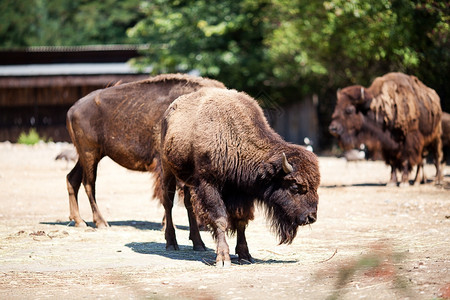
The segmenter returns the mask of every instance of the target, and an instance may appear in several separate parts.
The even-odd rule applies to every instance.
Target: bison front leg
[[[237,224],[237,236],[236,253],[239,257],[239,261],[246,261],[250,263],[254,263],[254,259],[250,255],[245,235],[245,230],[247,225],[247,221],[239,221]]]
[[[222,267],[226,268],[231,266],[231,259],[229,253],[229,247],[226,241],[225,235],[226,235],[227,226],[227,222],[226,218],[220,217],[222,218],[217,219],[215,223],[216,228],[215,229],[215,233],[217,241],[217,248],[216,267],[222,268]]]
[[[217,245],[216,267],[231,267],[231,261],[229,253],[229,247],[226,238],[226,232],[228,229],[228,217],[224,203],[220,194],[215,187],[207,183],[203,182],[198,187],[196,200],[202,209],[202,212],[208,220],[214,231],[214,235]]]
[[[410,165],[408,161],[404,161],[402,165],[403,169],[402,170],[402,177],[400,185],[400,187],[407,187],[410,185],[409,183]]]
[[[397,174],[396,169],[392,164],[391,167],[391,173],[390,180],[387,184],[387,186],[397,186]]]
[[[420,184],[424,184],[426,183],[426,179],[424,169],[425,164],[426,160],[427,159],[422,159],[421,163],[418,164],[416,169],[416,173],[415,177],[413,181],[413,185],[414,185],[418,182],[419,182],[418,180],[420,176],[421,175],[422,175],[420,180]]]

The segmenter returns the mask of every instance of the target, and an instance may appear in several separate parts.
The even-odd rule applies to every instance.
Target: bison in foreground
[[[421,164],[424,151],[428,151],[433,155],[437,172],[437,184],[441,179],[440,162],[442,157],[441,140],[441,109],[439,97],[436,92],[426,86],[414,76],[410,76],[400,73],[390,73],[375,79],[370,87],[354,86],[347,87],[338,92],[336,105],[329,128],[330,133],[338,138],[340,146],[347,151],[360,145],[366,139],[379,141],[383,157],[386,163],[391,166],[391,173],[390,184],[397,184],[396,170],[402,171],[401,184],[407,184],[410,172],[413,167]]]
[[[179,180],[190,187],[192,195],[191,199],[196,215],[209,226],[217,242],[217,267],[227,266],[231,264],[229,249],[225,236],[227,231],[237,234],[236,252],[240,260],[253,261],[246,242],[245,231],[248,221],[253,219],[255,203],[262,204],[272,221],[272,227],[278,235],[281,243],[291,243],[296,235],[299,226],[316,222],[320,176],[317,157],[311,152],[300,146],[287,143],[269,126],[260,107],[254,99],[245,94],[232,90],[205,88],[191,94],[180,97],[170,105],[163,118],[161,128],[161,159],[163,171],[164,203],[167,215],[171,214],[176,181]],[[177,245],[174,228],[166,227],[166,244],[176,249]]]
[[[143,171],[149,171],[156,175],[155,195],[162,200],[159,174],[161,170],[159,156],[160,121],[164,112],[172,101],[181,95],[190,93],[204,87],[210,87],[225,88],[223,84],[214,80],[198,77],[176,74],[167,74],[132,83],[124,84],[95,91],[76,102],[69,110],[67,114],[67,128],[79,155],[76,165],[67,176],[67,185],[69,194],[70,212],[70,219],[74,221],[76,226],[86,226],[79,213],[77,194],[82,181],[89,199],[93,215],[93,221],[97,227],[107,227],[108,224],[101,214],[96,203],[95,194],[95,186],[97,167],[98,163],[104,156],[108,156],[118,164],[130,170]],[[195,220],[192,213],[192,208],[187,207],[190,220]],[[198,234],[197,247],[203,246]],[[191,231],[195,230],[196,224],[192,224]],[[185,192],[186,197],[190,196],[189,192]],[[190,199],[184,199],[189,203]]]

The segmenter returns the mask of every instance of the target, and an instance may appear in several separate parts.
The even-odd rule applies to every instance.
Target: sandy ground
[[[258,211],[256,218],[248,227],[247,235],[250,251],[257,263],[249,265],[239,265],[235,259],[232,267],[227,269],[214,268],[215,245],[208,232],[202,232],[202,237],[209,250],[205,252],[194,252],[188,237],[188,222],[184,207],[177,205],[174,214],[180,251],[166,252],[164,236],[160,224],[163,214],[162,206],[150,198],[152,182],[149,174],[128,171],[106,158],[100,163],[97,184],[97,198],[101,211],[111,225],[109,229],[77,228],[68,220],[69,210],[65,177],[73,164],[53,159],[67,144],[45,144],[29,146],[0,143],[0,299],[7,299],[99,299],[103,298],[156,299],[316,299],[334,298],[349,299],[431,299],[450,296],[450,177],[446,175],[443,187],[430,184],[401,188],[384,186],[389,176],[389,169],[381,162],[348,163],[338,158],[320,157],[322,183],[319,192],[320,197],[318,221],[310,227],[302,227],[292,245],[278,245],[276,237],[271,233],[263,214]],[[83,188],[80,193],[81,214],[91,227],[92,215]],[[434,174],[434,167],[430,165],[425,168],[428,175]],[[235,237],[229,237],[229,243],[233,253]],[[450,167],[446,166],[446,174],[450,173]]]

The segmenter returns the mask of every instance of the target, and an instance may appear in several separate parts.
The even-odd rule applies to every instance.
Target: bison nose
[[[306,219],[307,219],[307,224],[311,224],[315,222],[317,219],[317,213],[315,212],[313,212],[309,214],[308,215]]]
[[[339,135],[339,126],[338,128],[337,124],[333,123],[331,123],[329,127],[329,131],[331,134],[335,136]]]
[[[301,215],[298,219],[298,220],[299,225],[306,225],[311,224],[315,222],[317,218],[317,213],[315,212],[309,212],[309,213]]]

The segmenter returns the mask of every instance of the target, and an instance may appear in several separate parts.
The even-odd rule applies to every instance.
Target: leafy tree
[[[141,17],[139,9],[140,0],[124,0],[120,1],[114,0],[93,1],[85,0],[23,0],[19,1],[9,0],[2,0],[0,4],[2,22],[0,22],[0,47],[4,48],[38,46],[59,46],[130,43],[134,42],[126,34],[127,28],[134,26]]]
[[[133,43],[145,43],[151,45],[134,64],[141,68],[152,66],[153,73],[198,71],[202,75],[218,79],[230,87],[245,91],[256,97],[263,92],[279,102],[298,101],[307,95],[315,94],[319,95],[319,110],[324,136],[334,104],[336,89],[351,84],[369,85],[374,78],[391,71],[399,71],[415,75],[439,93],[444,110],[450,111],[450,5],[448,1],[428,0],[244,0],[237,1],[229,0],[151,0],[92,0],[2,0],[0,4],[0,47],[22,47],[43,45],[75,45]]]
[[[0,2],[0,12],[2,21],[0,23],[0,46],[4,48],[27,46],[31,44],[33,37],[38,35],[38,31],[36,26],[39,22],[38,7],[36,7],[37,1],[33,0],[16,1],[14,0],[4,0]]]
[[[267,58],[267,50],[263,43],[265,30],[268,25],[265,18],[268,1],[249,0],[243,1],[224,0],[204,1],[158,0],[146,3],[141,8],[146,17],[128,31],[130,37],[151,45],[143,58],[135,61],[136,65],[141,66],[152,65],[153,73],[170,72],[187,72],[196,69],[201,75],[219,79],[229,86],[255,94],[264,89],[265,81],[270,75],[271,70],[270,63]]]
[[[301,0],[273,0],[275,12],[282,17],[278,27],[266,37],[265,42],[270,48],[270,59],[278,66],[274,71],[275,76],[281,81],[294,84],[299,81],[304,83],[303,91],[310,92],[312,87],[319,95],[324,95],[329,91],[350,84],[358,84],[368,85],[376,77],[391,71],[398,71],[416,75],[432,87],[444,94],[449,84],[444,82],[448,78],[450,49],[449,44],[449,4],[441,1],[427,0],[412,1],[408,0],[330,0],[325,2],[316,0],[307,1]]]
[[[449,11],[450,5],[445,2],[430,0],[333,0],[323,1],[313,0],[309,1],[299,0],[273,0],[272,20],[280,20],[276,28],[265,37],[265,43],[269,48],[269,57],[275,67],[273,73],[277,81],[289,86],[296,86],[303,94],[314,93],[319,94],[319,116],[322,126],[322,136],[327,137],[327,129],[336,98],[335,93],[336,89],[353,84],[369,85],[375,77],[393,71],[399,71],[418,76],[423,82],[437,91],[441,98],[441,103],[444,110],[450,111],[450,86],[448,78],[450,78]]]

